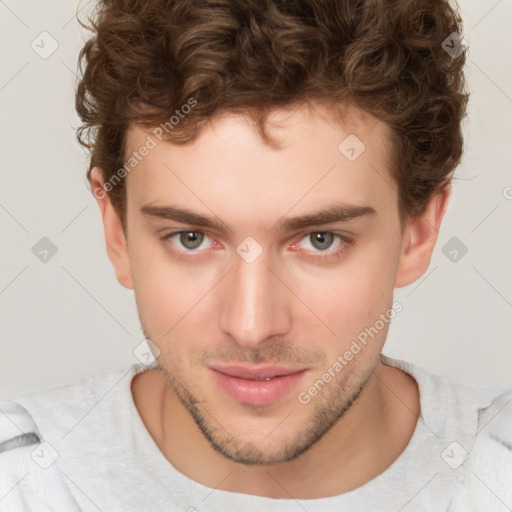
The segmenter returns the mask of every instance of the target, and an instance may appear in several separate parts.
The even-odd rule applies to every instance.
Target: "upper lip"
[[[255,380],[261,380],[275,377],[288,375],[300,372],[306,369],[305,367],[296,367],[276,366],[276,365],[260,367],[252,367],[237,365],[213,365],[209,367],[214,370],[230,376]]]

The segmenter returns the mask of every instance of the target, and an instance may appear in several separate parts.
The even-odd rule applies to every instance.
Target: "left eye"
[[[318,250],[322,252],[327,250],[331,248],[333,242],[336,237],[341,240],[338,246],[342,244],[343,238],[339,235],[329,232],[311,232],[306,235],[303,239],[304,239],[311,243],[314,249]]]

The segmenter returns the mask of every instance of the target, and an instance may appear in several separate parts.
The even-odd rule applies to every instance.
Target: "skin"
[[[154,442],[177,470],[207,487],[276,498],[308,499],[336,495],[357,488],[383,472],[399,456],[411,438],[420,412],[418,389],[412,376],[381,363],[379,358],[387,335],[389,323],[307,404],[300,404],[297,393],[308,389],[347,350],[358,334],[392,308],[394,288],[410,285],[427,271],[451,188],[434,196],[421,216],[410,219],[402,233],[399,225],[397,193],[388,169],[388,126],[353,106],[342,123],[330,118],[328,109],[317,102],[312,109],[304,106],[275,110],[269,121],[269,133],[280,140],[281,150],[266,146],[248,120],[229,112],[209,120],[195,140],[182,146],[160,141],[126,178],[127,208],[127,233],[107,196],[97,198],[104,225],[108,253],[120,284],[134,291],[143,331],[159,350],[159,369],[143,372],[132,380],[133,401]],[[309,368],[299,387],[273,404],[257,407],[235,401],[218,388],[207,367],[216,363],[236,363],[304,365]],[[307,214],[338,201],[374,207],[377,214],[281,234],[270,230],[281,219]],[[232,226],[228,233],[141,214],[142,205],[181,205],[204,215],[213,216]],[[367,147],[352,163],[337,148],[348,134],[355,134]],[[255,239],[264,252],[250,264],[236,253],[236,248],[248,235]],[[203,242],[195,250],[178,236],[163,241],[164,236],[181,229],[203,232]],[[134,126],[126,134],[129,153],[143,145],[150,132]],[[320,232],[351,236],[351,244],[334,237],[326,249],[309,235]],[[92,174],[93,188],[104,184],[98,168]],[[333,253],[345,243],[345,249],[337,258]]]

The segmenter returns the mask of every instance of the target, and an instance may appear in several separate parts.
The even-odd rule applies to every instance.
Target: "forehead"
[[[298,214],[335,202],[370,205],[377,210],[395,209],[397,204],[396,189],[391,180],[389,169],[389,128],[369,114],[354,107],[348,109],[342,120],[335,120],[328,108],[314,103],[312,107],[277,109],[269,116],[267,127],[268,133],[280,143],[278,149],[266,145],[260,137],[251,119],[235,114],[221,114],[204,124],[195,140],[185,144],[177,144],[159,139],[154,131],[133,126],[127,133],[127,158],[145,146],[151,147],[127,176],[127,201],[129,210],[139,209],[144,204],[183,206],[211,216],[212,212],[221,219],[231,219],[234,215],[259,226],[281,217],[287,212]]]

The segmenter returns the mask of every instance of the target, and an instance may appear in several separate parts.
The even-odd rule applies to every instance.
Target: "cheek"
[[[153,242],[145,244],[133,244],[138,248],[131,253],[133,281],[138,312],[144,326],[149,328],[153,335],[159,337],[167,333],[171,329],[175,330],[179,327],[174,327],[182,319],[198,300],[197,279],[190,276],[186,267],[170,260],[163,249],[159,247]]]
[[[366,326],[373,325],[381,313],[385,313],[391,307],[398,257],[397,250],[389,243],[377,240],[353,253],[342,263],[336,267],[301,274],[296,280],[298,293],[318,316],[340,339],[355,336]]]

